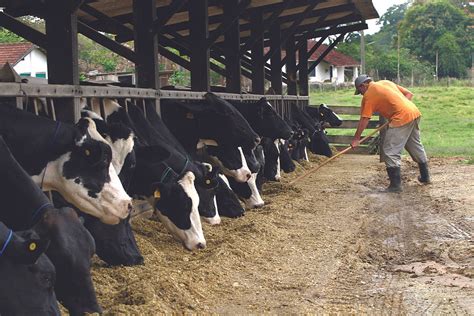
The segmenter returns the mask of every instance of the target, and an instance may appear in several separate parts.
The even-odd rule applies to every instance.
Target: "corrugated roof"
[[[337,66],[357,66],[361,63],[350,56],[349,56],[337,51],[338,50],[332,49],[323,59],[324,61],[332,65]],[[321,55],[328,47],[327,45],[323,44],[310,56],[309,60],[314,60],[318,59]],[[315,41],[308,41],[308,49],[311,49],[316,43]]]
[[[8,62],[13,66],[15,65],[34,48],[34,44],[27,42],[20,43],[10,43],[0,44],[0,66]]]

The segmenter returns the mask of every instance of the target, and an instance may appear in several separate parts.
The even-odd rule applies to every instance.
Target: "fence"
[[[327,135],[331,144],[335,146],[339,151],[350,146],[353,136],[358,125],[360,112],[360,107],[356,106],[346,106],[328,105],[335,113],[343,117],[343,122],[341,126],[337,127],[327,127]],[[379,152],[378,147],[379,139],[375,136],[369,138],[367,142],[349,152],[353,154],[373,154]],[[381,125],[386,121],[380,115],[378,120],[370,120],[365,133],[369,132],[368,130],[374,129]],[[344,117],[350,116],[350,118],[346,118]]]

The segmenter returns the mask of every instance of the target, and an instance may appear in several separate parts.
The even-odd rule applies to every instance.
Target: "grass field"
[[[474,163],[474,87],[418,87],[410,89],[414,94],[414,102],[419,108],[422,113],[421,129],[422,131],[422,140],[429,156],[465,156],[469,161]],[[336,91],[325,91],[321,92],[317,91],[311,93],[311,104],[316,104],[325,103],[329,105],[350,105],[348,106],[360,105],[361,96],[354,96],[354,89],[345,89]],[[353,135],[355,130],[329,130],[328,134],[346,134]],[[342,116],[345,118],[359,118],[352,116]]]

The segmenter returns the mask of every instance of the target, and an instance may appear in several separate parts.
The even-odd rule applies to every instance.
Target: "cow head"
[[[199,201],[199,197],[194,185],[195,178],[193,172],[186,172],[177,182],[167,183],[157,183],[154,189],[154,206],[161,221],[172,234],[176,238],[182,242],[185,247],[189,250],[201,249],[205,248],[206,244],[203,233],[198,209]]]
[[[267,180],[274,181],[280,181],[281,176],[280,169],[280,164],[278,140],[274,141],[268,138],[264,138],[262,141],[264,150],[265,158],[264,175]]]
[[[51,240],[51,244],[46,253],[53,263],[56,269],[57,279],[56,277],[55,291],[58,299],[68,310],[70,314],[75,315],[87,313],[102,312],[97,302],[90,271],[91,267],[91,259],[95,251],[95,245],[94,240],[90,234],[82,224],[74,210],[70,208],[61,208],[59,209],[51,209],[45,212],[41,220],[34,226],[34,230],[41,236],[45,236]]]
[[[65,154],[47,165],[40,175],[36,177],[36,182],[44,182],[44,189],[51,189],[56,190],[69,202],[77,207],[82,211],[98,218],[106,224],[117,224],[119,220],[127,217],[131,208],[131,199],[125,191],[112,164],[112,152],[110,147],[97,131],[95,123],[89,118],[83,118],[78,123],[78,135],[72,151]],[[51,171],[56,168],[56,172]]]
[[[323,122],[327,122],[332,126],[339,126],[342,124],[343,120],[331,109],[324,104],[319,105],[320,121]]]
[[[243,151],[241,147],[229,146],[219,145],[221,146],[213,146],[211,143],[207,142],[208,146],[206,146],[207,153],[210,157],[213,163],[219,166],[223,173],[228,176],[233,178],[239,182],[247,182],[251,176],[251,172],[247,164]],[[201,139],[201,144],[203,141]]]
[[[275,110],[266,98],[262,98],[255,106],[256,108],[256,114],[252,120],[252,124],[251,125],[259,135],[270,138],[275,139],[280,138],[284,139],[288,139],[292,136],[293,132],[291,128],[284,120]]]
[[[169,166],[167,162],[171,156],[171,152],[165,148],[160,146],[152,146],[150,147],[140,147],[136,149],[137,163],[134,176],[130,187],[135,195],[146,197],[154,207],[158,216],[167,229],[172,235],[182,242],[187,249],[192,250],[205,247],[206,242],[203,235],[201,223],[198,210],[199,202],[199,197],[194,185],[195,177],[193,173],[185,170],[181,175]]]
[[[219,214],[216,202],[216,192],[219,184],[218,179],[219,168],[214,168],[208,164],[202,164],[205,166],[206,170],[202,177],[197,177],[195,181],[196,189],[199,195],[199,212],[203,219],[207,222],[212,225],[220,224],[221,220]]]
[[[198,120],[198,125],[199,137],[203,139],[211,139],[215,141],[220,145],[233,145],[254,148],[260,142],[260,138],[250,126],[243,116],[228,102],[211,93],[205,94],[205,101],[198,104],[194,104],[182,103],[181,106],[185,107],[190,113],[188,118]]]
[[[283,139],[279,139],[278,141],[279,151],[279,155],[281,168],[285,173],[289,173],[294,171],[296,167],[293,161],[292,162],[291,156],[289,152],[289,142]]]
[[[8,256],[0,256],[0,314],[5,315],[60,315],[54,288],[56,276],[55,269],[50,260],[42,253],[34,263],[27,264],[18,262]],[[32,238],[40,238],[32,231],[19,232],[14,233],[15,243],[26,243],[26,240]],[[33,249],[36,245],[32,246],[30,243],[28,250]],[[8,247],[13,246],[9,243]]]
[[[219,183],[218,189],[216,193],[216,197],[218,209],[221,216],[233,218],[239,217],[244,215],[244,209],[241,205],[236,195],[232,190],[230,186],[229,182],[226,176],[220,174],[218,179]]]

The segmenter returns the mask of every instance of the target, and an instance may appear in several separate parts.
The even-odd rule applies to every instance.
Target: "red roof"
[[[15,65],[34,48],[34,44],[27,42],[22,43],[10,43],[0,44],[0,67],[4,65],[7,61],[13,66]]]
[[[360,65],[360,62],[349,56],[341,53],[334,49],[332,49],[324,58],[323,60],[328,63],[335,66],[356,66]],[[323,52],[328,48],[328,45],[323,44],[310,56],[309,60],[315,60],[320,57]],[[308,43],[308,50],[310,50],[317,42],[310,40]]]

